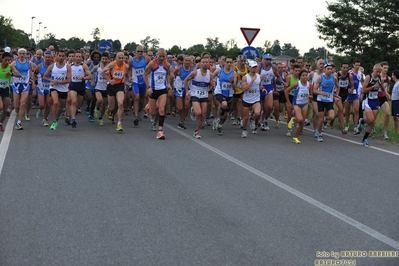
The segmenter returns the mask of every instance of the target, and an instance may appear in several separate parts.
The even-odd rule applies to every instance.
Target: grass
[[[384,123],[384,112],[381,110],[379,110],[376,122],[375,123],[375,133],[371,134],[371,138],[374,139],[378,139],[382,140],[382,135]],[[399,144],[399,131],[395,133],[394,125],[394,121],[392,116],[390,114],[390,118],[387,132],[389,139],[390,140],[383,140],[395,144]],[[334,123],[334,127],[335,129],[339,129],[338,120],[339,119],[335,119]],[[352,133],[353,127],[353,122],[349,122],[350,129],[349,133]],[[361,135],[365,134],[364,133],[365,126],[363,126],[363,129]],[[391,105],[391,101],[389,101],[390,107]],[[335,109],[336,114],[337,113],[337,109]]]

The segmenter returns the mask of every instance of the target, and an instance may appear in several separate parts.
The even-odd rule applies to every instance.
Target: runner
[[[77,124],[76,119],[77,110],[77,106],[82,102],[86,92],[85,82],[92,79],[91,72],[86,64],[83,63],[82,51],[76,51],[74,57],[74,62],[71,66],[72,79],[69,85],[69,96],[71,100],[70,112],[71,116],[71,122],[72,128],[76,128]]]
[[[246,75],[248,72],[248,68],[246,64],[246,59],[244,55],[241,54],[237,56],[237,60],[235,68],[237,75],[236,83],[234,84],[235,88],[235,91],[233,95],[232,104],[231,108],[234,119],[232,124],[235,125],[240,125],[241,123],[242,107],[242,97],[243,93],[242,88],[242,77]]]
[[[115,60],[109,63],[103,70],[101,74],[108,82],[107,88],[108,102],[108,110],[112,113],[112,117],[111,123],[113,120],[113,115],[117,114],[117,118],[118,120],[116,130],[119,132],[123,132],[122,119],[124,112],[124,105],[123,107],[124,97],[125,81],[127,73],[128,67],[124,60],[124,53],[119,51],[116,55]]]
[[[260,76],[257,70],[258,66],[257,62],[253,60],[249,60],[248,64],[249,66],[249,73],[244,76],[242,80],[243,100],[242,98],[243,112],[242,114],[243,118],[243,128],[241,136],[243,138],[247,138],[248,134],[247,129],[248,120],[250,111],[252,108],[252,117],[251,128],[253,134],[257,134],[257,130],[256,126],[260,116],[260,111],[261,107],[260,102],[260,95],[261,91],[265,92],[266,90],[262,85]]]
[[[322,128],[324,119],[324,114],[327,113],[327,119],[330,120],[334,119],[335,115],[333,102],[336,95],[333,88],[337,88],[337,92],[339,95],[339,87],[337,78],[332,74],[333,68],[331,64],[328,63],[324,65],[325,72],[317,79],[313,89],[313,93],[317,94],[318,116],[318,123],[317,127],[318,131],[317,134],[317,138],[318,142],[323,142],[322,132]]]
[[[392,78],[395,83],[392,90],[392,98],[391,96],[392,102],[392,113],[391,111],[394,120],[394,124],[395,132],[398,132],[399,130],[399,70],[394,70],[392,73]]]
[[[349,125],[347,123],[344,127],[344,104],[346,104],[349,93],[349,90],[353,91],[354,87],[353,79],[352,75],[348,72],[349,70],[349,64],[345,62],[341,64],[341,70],[335,74],[336,78],[338,79],[339,89],[339,97],[335,97],[334,101],[337,107],[338,112],[336,116],[338,116],[339,122],[340,127],[342,134],[347,134],[349,129]]]
[[[50,95],[50,82],[45,80],[43,78],[49,66],[53,64],[53,57],[51,51],[46,51],[44,54],[44,61],[37,66],[34,73],[38,81],[37,90],[39,106],[39,109],[36,114],[36,118],[43,117],[42,124],[43,126],[47,127],[49,126],[48,122],[48,118],[51,108],[52,101]],[[44,110],[44,116],[43,113],[43,108]]]
[[[179,67],[175,69],[174,73],[175,79],[174,83],[175,91],[175,97],[176,107],[179,113],[180,121],[177,126],[180,129],[186,129],[184,122],[185,118],[187,117],[188,111],[190,104],[190,99],[186,95],[186,90],[184,86],[184,81],[187,76],[192,72],[194,68],[192,65],[192,61],[190,55],[185,55],[183,60],[183,64]],[[191,82],[187,84],[189,90],[191,86]]]
[[[14,128],[18,130],[23,130],[22,126],[21,121],[25,114],[30,88],[31,90],[30,81],[31,77],[33,77],[33,73],[32,71],[35,67],[34,63],[27,59],[26,58],[27,50],[24,48],[20,48],[18,51],[18,58],[10,64],[13,72],[13,82],[12,80],[14,107],[17,114],[17,122]]]
[[[205,119],[207,113],[208,101],[209,103],[208,93],[210,89],[213,85],[213,79],[211,79],[211,74],[209,68],[209,58],[202,58],[198,69],[191,72],[184,81],[184,86],[186,90],[186,97],[190,98],[194,114],[197,119],[197,122],[193,137],[197,139],[201,138],[199,131]],[[188,85],[191,80],[192,84],[190,90]]]
[[[166,61],[166,52],[164,48],[160,48],[157,53],[156,58],[148,63],[144,72],[144,81],[147,87],[147,94],[149,98],[149,102],[150,112],[153,118],[157,112],[159,115],[157,139],[165,139],[165,135],[163,130],[163,126],[165,118],[165,111],[167,100],[168,90],[172,90],[170,83],[170,65]],[[154,121],[152,127],[156,126],[155,121]],[[156,111],[158,106],[158,112]]]
[[[295,123],[298,123],[299,125],[295,134],[293,138],[293,142],[300,145],[301,141],[298,138],[303,129],[304,125],[304,119],[306,116],[308,107],[309,97],[311,95],[311,91],[308,79],[308,72],[305,68],[305,70],[301,70],[299,74],[300,80],[296,83],[284,90],[285,96],[287,100],[287,105],[292,109],[291,105],[293,104],[293,106],[295,117]],[[294,91],[293,96],[293,101],[292,104],[289,98],[288,95],[290,91]]]
[[[369,75],[366,76],[363,86],[362,90],[362,94],[364,94],[365,98],[363,101],[362,105],[364,112],[367,126],[365,130],[365,133],[362,140],[362,144],[366,147],[371,147],[368,141],[368,137],[374,126],[374,123],[377,117],[380,106],[380,102],[378,98],[378,92],[380,88],[384,94],[386,89],[383,86],[380,75],[382,68],[380,64],[376,64],[373,68],[373,72]]]
[[[389,89],[391,78],[387,75],[389,67],[388,63],[384,61],[385,62],[381,62],[381,64],[382,70],[380,75],[381,77],[382,85],[385,90],[385,94],[381,88],[378,93],[378,97],[380,104],[381,109],[384,113],[384,121],[383,128],[382,137],[385,141],[389,139],[387,132],[388,127],[390,118],[390,109],[389,102],[390,98]]]
[[[13,68],[15,71],[15,68],[10,65],[12,58],[11,54],[7,52],[3,52],[1,56],[2,62],[1,60],[0,71],[0,114],[1,112],[0,119],[0,131],[4,131],[4,128],[3,123],[7,115],[7,111],[10,105],[10,86],[11,78],[13,75]]]
[[[96,108],[94,113],[94,117],[97,118],[100,126],[103,126],[103,118],[106,108],[108,104],[107,91],[107,80],[102,74],[104,68],[108,65],[109,61],[109,57],[108,53],[102,53],[101,57],[101,61],[96,70],[97,74],[95,77],[96,77],[95,84]]]
[[[65,106],[68,94],[68,86],[71,81],[71,66],[65,61],[66,57],[65,51],[59,50],[56,55],[56,62],[48,67],[44,75],[44,80],[50,82],[50,93],[52,101],[52,110],[53,122],[50,129],[55,131],[59,124],[59,116],[61,115],[62,111]]]
[[[225,63],[224,67],[216,70],[212,75],[212,79],[216,79],[216,86],[214,90],[214,96],[218,103],[218,110],[216,110],[216,117],[213,122],[213,130],[216,130],[219,135],[223,134],[222,133],[222,127],[225,121],[230,109],[234,92],[236,82],[237,78],[237,74],[234,70],[233,65],[233,59],[229,56],[225,56]]]

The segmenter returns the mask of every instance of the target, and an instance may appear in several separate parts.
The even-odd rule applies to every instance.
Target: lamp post
[[[39,30],[37,28],[36,33],[36,44],[38,44],[38,38],[39,38],[38,34]]]
[[[32,17],[31,20],[32,18],[31,23],[31,33],[30,37],[31,35],[30,40],[30,44],[32,47],[32,41],[31,41],[33,37],[33,21],[35,18],[33,15]]]
[[[43,33],[44,35],[44,42],[42,46],[43,47],[45,47],[45,43],[46,39],[45,32],[47,27],[44,27]]]
[[[38,34],[38,45],[40,41],[40,29],[42,22],[39,22],[39,27],[38,31],[39,29]]]

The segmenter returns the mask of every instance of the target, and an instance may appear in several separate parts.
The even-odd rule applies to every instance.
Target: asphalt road
[[[177,118],[167,116],[165,128],[166,140],[157,140],[148,120],[143,120],[137,128],[133,126],[131,114],[123,119],[124,132],[120,135],[108,121],[102,127],[87,121],[85,114],[77,116],[78,127],[74,129],[61,123],[56,131],[42,127],[38,118],[23,123],[24,131],[11,130],[13,126],[7,125],[0,144],[0,265],[259,265],[311,265],[333,259],[358,265],[399,265],[398,251],[399,247],[399,181],[397,168],[399,156],[399,147],[382,141],[370,140],[371,148],[360,146],[361,136],[348,135],[342,136],[338,131],[329,129],[325,131],[323,143],[318,143],[307,129],[300,137],[302,144],[296,145],[287,137],[285,124],[278,130],[271,121],[271,129],[242,139],[240,130],[231,124],[225,124],[223,136],[219,136],[208,127],[201,131],[202,140],[192,138],[194,122],[186,121],[187,130],[177,129]],[[340,253],[345,251],[365,251],[366,253]],[[391,251],[391,253],[368,253],[370,251]],[[371,255],[388,255],[392,257],[376,258]]]

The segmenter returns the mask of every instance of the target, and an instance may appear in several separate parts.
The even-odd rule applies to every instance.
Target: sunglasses
[[[310,67],[310,65],[305,65],[306,67]]]
[[[137,51],[135,52],[142,53],[143,53],[142,49],[141,51]]]

